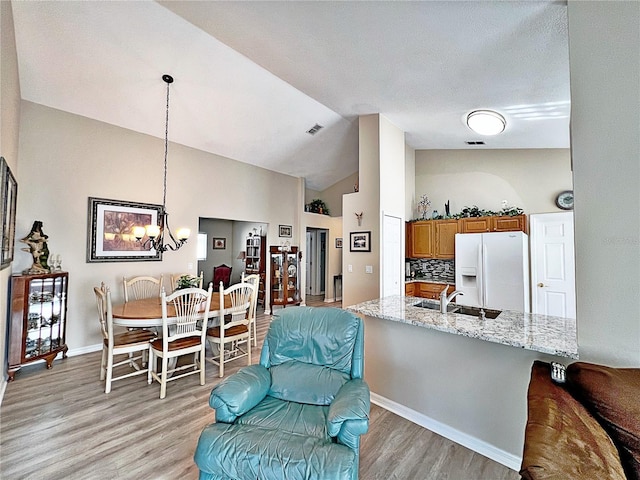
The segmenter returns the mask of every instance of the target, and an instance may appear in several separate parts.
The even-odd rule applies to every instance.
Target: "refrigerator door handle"
[[[482,242],[478,244],[477,257],[477,277],[476,275],[477,287],[478,302],[483,306],[484,298],[484,275],[483,252],[483,247]]]
[[[487,248],[485,244],[482,249],[482,273],[483,279],[486,278],[487,272],[486,273],[487,263]],[[483,281],[482,298],[482,306],[486,308],[488,301],[487,282]]]

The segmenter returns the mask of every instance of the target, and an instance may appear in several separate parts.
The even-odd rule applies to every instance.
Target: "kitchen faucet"
[[[458,295],[465,295],[461,290],[455,290],[447,297],[447,292],[449,285],[447,284],[444,290],[440,294],[440,309],[441,313],[447,313],[447,305]]]

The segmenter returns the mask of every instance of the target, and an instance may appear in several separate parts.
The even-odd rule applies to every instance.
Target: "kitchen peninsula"
[[[576,324],[575,319],[564,318],[505,310],[494,319],[481,319],[475,316],[453,313],[442,314],[437,307],[440,302],[432,302],[433,309],[418,307],[425,299],[411,296],[390,296],[348,307],[347,310],[357,313],[386,320],[405,323],[421,327],[526,349],[563,357],[578,359]]]
[[[365,318],[365,378],[371,389],[371,398],[373,402],[407,419],[515,470],[520,467],[527,414],[527,391],[531,368],[534,360],[553,361],[567,364],[578,355],[575,320],[522,313],[504,310],[494,319],[451,313],[415,306],[422,302],[430,302],[437,307],[439,302],[411,296],[392,296],[345,307]]]

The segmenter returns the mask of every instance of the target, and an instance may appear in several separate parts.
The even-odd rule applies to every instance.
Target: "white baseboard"
[[[2,379],[2,381],[0,384],[0,407],[1,407],[4,394],[5,391],[8,383],[6,379]]]
[[[333,298],[325,298],[324,302],[327,303],[332,303],[343,300],[342,299],[342,297],[336,297],[335,301]]]
[[[421,413],[372,392],[371,393],[371,402],[429,430],[474,451],[499,463],[515,471],[520,469],[522,458],[507,452],[477,438],[435,420]]]

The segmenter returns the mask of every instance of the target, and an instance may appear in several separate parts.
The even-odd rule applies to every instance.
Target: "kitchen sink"
[[[414,305],[414,306],[422,308],[425,308],[433,310],[440,311],[440,304],[439,302],[431,301],[424,300],[424,301],[418,303]],[[448,306],[447,304],[447,312],[454,312],[456,308],[460,308],[458,306],[453,304],[449,304]]]
[[[490,319],[494,319],[500,315],[503,311],[484,308],[469,306],[454,305],[452,312],[458,314],[480,317],[482,312],[484,312],[484,317]]]

